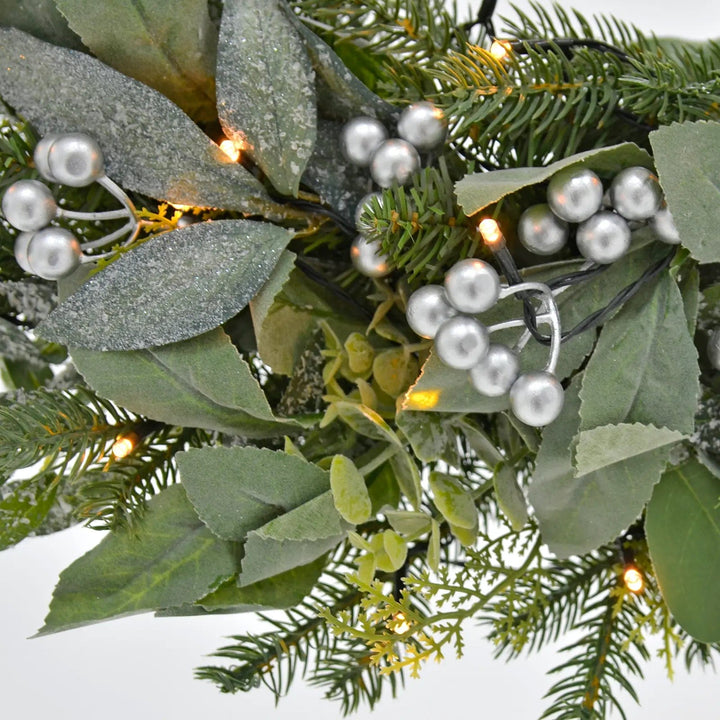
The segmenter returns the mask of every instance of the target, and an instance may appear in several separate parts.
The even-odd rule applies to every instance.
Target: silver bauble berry
[[[500,283],[498,275],[492,266],[481,260],[474,258],[468,258],[457,263],[447,272],[445,279],[445,289],[448,302],[459,311],[472,314],[480,313],[490,308],[496,303],[500,290]]]
[[[374,181],[383,188],[391,187],[394,183],[401,185],[406,183],[414,173],[420,169],[420,158],[416,149],[408,142],[398,139],[390,139],[381,144],[373,156],[370,166],[371,175]]]
[[[14,256],[19,266],[27,273],[34,274],[34,272],[28,261],[28,247],[35,234],[34,232],[22,232],[16,237],[14,245]]]
[[[421,152],[432,150],[442,144],[445,138],[447,125],[443,111],[432,103],[423,101],[412,104],[403,111],[398,122],[398,133],[400,137],[410,143]]]
[[[50,173],[56,182],[73,187],[84,187],[94,182],[104,175],[104,160],[101,149],[96,141],[89,136],[81,133],[71,133],[58,137],[50,148],[48,154],[48,165]]]
[[[660,240],[668,244],[679,244],[681,240],[679,233],[676,227],[672,216],[670,212],[667,208],[662,208],[650,219],[649,224],[655,235]]]
[[[377,192],[372,192],[365,195],[359,202],[356,208],[354,217],[356,229],[361,233],[367,233],[372,232],[373,228],[362,223],[361,218],[366,209],[372,209],[373,205],[373,200],[377,200],[382,208],[382,194]]]
[[[459,315],[451,318],[442,324],[435,335],[435,349],[440,360],[450,368],[467,370],[478,364],[485,356],[489,347],[489,337],[486,327],[471,317]]]
[[[357,117],[346,123],[342,130],[340,140],[342,152],[348,161],[357,166],[364,167],[369,165],[374,153],[387,138],[388,133],[385,127],[376,119],[369,117]]]
[[[711,332],[707,346],[707,356],[712,367],[716,370],[720,370],[720,328],[716,328]]]
[[[21,180],[11,185],[5,193],[2,200],[2,210],[5,217],[12,226],[22,231],[35,231],[47,226],[57,213],[57,206],[53,197],[47,186],[36,180]]]
[[[557,217],[546,203],[530,206],[521,216],[518,223],[518,236],[524,247],[534,254],[545,256],[554,254],[566,245],[569,234],[569,228],[567,222]]]
[[[535,427],[542,427],[554,421],[559,415],[562,409],[564,401],[564,392],[561,384],[553,374],[542,371],[524,373],[519,376],[510,389],[510,402],[511,408],[516,417],[526,424]]]
[[[640,166],[623,169],[613,180],[610,187],[610,197],[614,210],[628,220],[643,221],[648,219],[655,215],[662,206],[663,196],[657,177],[649,170]]]
[[[498,397],[507,393],[517,378],[519,371],[519,362],[516,354],[509,348],[500,344],[491,344],[485,357],[480,363],[470,369],[470,376],[473,386],[483,395],[491,397]]]
[[[357,235],[352,244],[350,251],[351,259],[356,269],[365,276],[378,278],[387,275],[391,270],[388,258],[381,252],[379,240],[369,240],[361,235]]]
[[[616,261],[626,253],[630,245],[631,239],[631,231],[626,221],[614,212],[608,211],[601,211],[580,225],[577,230],[576,239],[578,250],[585,258],[599,264],[609,264]]]
[[[79,266],[82,253],[80,245],[76,238],[67,229],[55,227],[49,227],[34,234],[28,245],[27,252],[27,259],[33,273],[45,279],[54,280],[68,276]]]
[[[55,133],[50,133],[41,138],[34,150],[33,155],[33,159],[36,169],[43,178],[51,182],[57,182],[50,170],[49,165],[49,151],[56,140],[61,136]]]
[[[438,285],[429,285],[419,289],[412,294],[408,301],[406,315],[408,323],[415,333],[424,338],[433,339],[441,325],[458,312],[448,304],[443,287]]]
[[[600,209],[603,197],[603,186],[599,178],[593,171],[586,169],[567,168],[556,173],[549,182],[547,193],[548,203],[553,213],[563,220],[574,223],[582,222],[590,217]]]

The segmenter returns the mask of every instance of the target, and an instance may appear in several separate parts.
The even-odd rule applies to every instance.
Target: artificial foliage
[[[489,0],[462,19],[439,0],[204,0],[6,1],[0,11],[0,191],[38,175],[32,150],[47,133],[85,132],[100,143],[108,176],[130,194],[141,228],[131,244],[53,284],[22,271],[12,253],[18,231],[0,221],[0,475],[0,549],[80,523],[107,531],[96,547],[61,573],[41,635],[142,611],[165,616],[261,612],[267,627],[261,635],[234,635],[196,675],[226,692],[268,690],[282,697],[299,678],[320,687],[346,714],[401,691],[405,676],[419,676],[426,662],[464,651],[463,627],[480,622],[503,659],[562,642],[542,718],[603,718],[641,699],[644,664],[711,666],[720,648],[720,410],[716,329],[720,324],[720,45],[648,36],[612,17],[585,18],[565,7],[541,5],[498,19]],[[484,216],[500,223],[520,280],[554,282],[564,338],[556,372],[566,395],[561,416],[541,430],[524,424],[509,410],[507,397],[486,398],[409,329],[404,312],[413,289],[441,281],[453,264],[473,256],[495,263],[476,226]],[[647,226],[636,228],[628,254],[604,269],[587,271],[573,241],[549,260],[529,253],[517,239],[522,210],[544,199],[549,179],[564,168],[591,168],[605,183],[631,165],[656,172],[682,243],[664,246]],[[357,202],[372,189],[367,171],[349,165],[339,150],[343,125],[355,116],[374,116],[392,130],[404,105],[427,100],[445,113],[448,136],[405,185],[387,187],[358,214],[358,227],[381,247],[393,270],[385,278],[365,278],[349,262]],[[92,213],[117,207],[103,188],[50,185],[58,206]],[[490,324],[521,318],[541,340],[526,298],[506,297],[487,313]],[[96,220],[57,218],[83,242],[93,242],[114,228]],[[542,366],[549,350],[531,338],[521,356],[529,368]],[[498,333],[510,345],[527,330],[521,323]],[[234,161],[218,145],[225,138],[241,152]],[[639,589],[624,579],[628,567],[640,574]],[[648,649],[659,638],[659,659]]]

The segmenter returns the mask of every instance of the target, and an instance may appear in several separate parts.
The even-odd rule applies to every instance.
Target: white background
[[[49,537],[29,540],[0,554],[0,717],[16,720],[83,720],[100,716],[104,720],[124,720],[128,718],[190,720],[218,717],[254,718],[272,716],[278,720],[311,716],[320,720],[340,717],[337,706],[321,699],[322,694],[299,683],[275,710],[269,692],[261,690],[235,696],[223,696],[209,683],[192,680],[192,668],[210,660],[202,656],[223,645],[225,636],[258,628],[251,616],[226,616],[188,619],[156,619],[147,614],[33,640],[26,639],[41,626],[58,572],[97,542],[100,536],[92,531],[78,528]],[[418,717],[471,715],[489,719],[535,720],[545,707],[542,696],[551,683],[544,673],[558,660],[553,650],[507,664],[492,660],[492,649],[478,630],[468,625],[466,655],[460,662],[451,657],[441,664],[427,667],[420,681],[408,679],[406,688],[394,702],[388,697],[373,714],[362,708],[355,717],[394,720],[412,715]],[[716,674],[696,672],[689,678],[680,666],[674,685],[666,679],[661,661],[646,666],[647,679],[636,683],[643,705],[637,708],[629,698],[625,704],[629,720],[675,720],[679,718],[720,719],[720,685]],[[613,0],[600,3],[578,0],[570,5],[589,15],[600,9],[657,34],[700,38],[720,36],[720,5],[704,0],[641,2]],[[498,2],[499,13],[509,12],[508,2]],[[479,1],[460,5],[479,7]]]

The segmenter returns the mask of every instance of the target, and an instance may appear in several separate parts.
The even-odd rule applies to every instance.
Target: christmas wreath
[[[649,655],[645,637],[658,634],[667,667],[682,653],[689,666],[710,664],[720,645],[720,445],[720,329],[720,45],[648,37],[610,17],[589,22],[579,14],[537,5],[498,26],[490,0],[465,24],[439,0],[115,0],[91,4],[77,0],[5,1],[0,11],[1,170],[0,308],[0,548],[80,522],[110,532],[61,574],[41,635],[138,612],[179,615],[277,610],[262,635],[237,636],[196,674],[229,693],[265,685],[279,697],[298,673],[349,711],[397,690],[404,672],[417,676],[424,662],[463,648],[462,624],[479,620],[504,658],[535,649],[572,629],[544,718],[602,718],[628,694]]]

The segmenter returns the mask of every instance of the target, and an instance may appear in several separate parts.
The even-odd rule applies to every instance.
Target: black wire
[[[535,39],[523,39],[510,42],[510,47],[518,54],[527,54],[528,48],[543,50],[551,50],[556,48],[562,51],[567,57],[571,57],[575,49],[580,48],[585,48],[599,51],[616,57],[624,63],[631,63],[632,59],[629,55],[620,49],[606,42],[600,40],[571,38],[556,38],[551,40]]]
[[[482,25],[489,37],[495,37],[495,31],[492,17],[495,11],[497,0],[483,0],[476,17],[475,20],[469,22],[461,27],[465,32],[469,32],[475,25]]]
[[[272,198],[277,202],[289,205],[296,208],[327,217],[333,221],[341,232],[349,237],[355,237],[358,233],[355,225],[333,210],[315,202],[293,198],[283,197]]]

